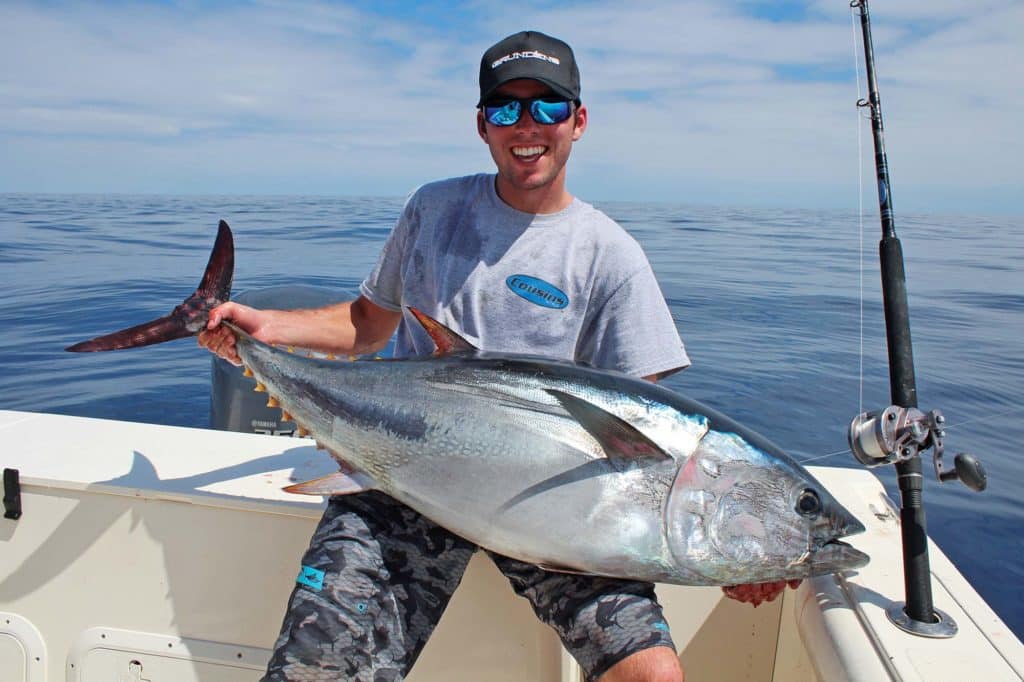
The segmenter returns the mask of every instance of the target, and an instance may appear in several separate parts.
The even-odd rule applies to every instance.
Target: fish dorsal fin
[[[435,356],[443,356],[457,353],[476,352],[478,349],[461,336],[443,324],[410,305],[408,309],[422,326],[434,342],[436,347]]]
[[[357,471],[340,471],[308,481],[288,486],[282,489],[286,492],[296,494],[317,495],[321,496],[344,495],[362,492],[376,488],[376,484],[370,476]]]
[[[546,389],[547,393],[557,399],[564,409],[582,425],[584,429],[596,439],[603,449],[608,459],[618,466],[633,464],[651,464],[664,461],[671,458],[663,449],[634,427],[619,417],[594,404],[568,393],[554,389]]]

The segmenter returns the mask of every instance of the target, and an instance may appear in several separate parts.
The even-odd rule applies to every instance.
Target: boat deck
[[[255,680],[266,663],[302,554],[322,509],[321,499],[283,493],[281,486],[327,474],[337,467],[307,440],[0,410],[1,466],[21,471],[23,517],[17,521],[0,519],[0,680],[50,681],[63,680]],[[812,471],[869,529],[850,543],[872,555],[871,564],[852,575],[820,577],[757,609],[724,598],[719,589],[659,585],[658,591],[689,678],[775,682],[794,680],[1024,680],[1024,648],[935,545],[931,550],[935,606],[957,621],[958,636],[943,640],[914,637],[892,627],[884,611],[903,596],[898,519],[880,483],[867,471],[816,466]],[[579,671],[548,627],[538,624],[527,603],[516,595],[482,552],[475,557],[461,586],[409,679],[415,682],[458,679],[579,681]]]

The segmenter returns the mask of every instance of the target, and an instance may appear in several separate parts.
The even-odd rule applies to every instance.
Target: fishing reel
[[[854,418],[849,426],[848,439],[851,450],[858,461],[868,467],[874,467],[910,460],[924,450],[932,449],[936,475],[942,483],[958,480],[970,489],[979,492],[987,487],[987,475],[980,461],[969,453],[957,453],[954,458],[954,467],[951,471],[944,468],[943,460],[945,432],[942,427],[945,422],[943,415],[936,409],[926,413],[916,408],[889,406],[883,410],[863,413]]]

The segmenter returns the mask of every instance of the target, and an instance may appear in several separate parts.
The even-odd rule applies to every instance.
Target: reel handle
[[[955,455],[954,460],[954,469],[950,471],[944,471],[939,474],[939,478],[942,483],[958,480],[971,490],[979,493],[987,488],[987,474],[980,460],[971,454],[962,452]]]

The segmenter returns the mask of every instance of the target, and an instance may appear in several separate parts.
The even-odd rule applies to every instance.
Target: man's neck
[[[512,208],[526,213],[537,214],[549,214],[556,213],[568,207],[573,202],[573,196],[567,191],[563,182],[554,182],[544,187],[533,189],[522,189],[514,187],[505,181],[498,175],[495,182],[495,189],[500,199]]]

